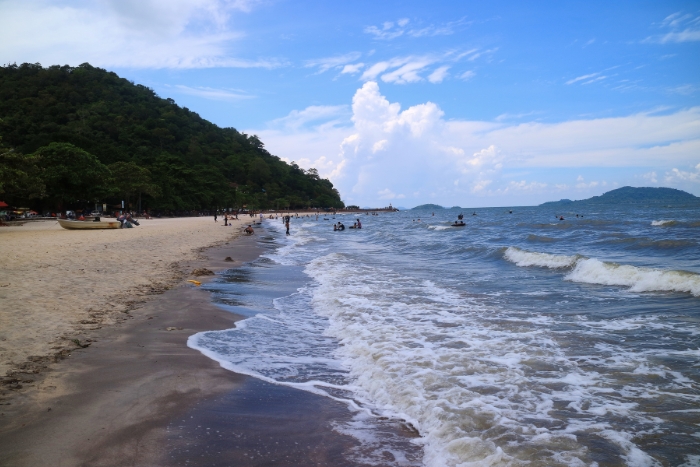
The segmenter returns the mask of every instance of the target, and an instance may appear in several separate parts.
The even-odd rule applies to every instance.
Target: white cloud
[[[541,190],[547,187],[547,184],[533,181],[528,183],[527,181],[523,180],[519,182],[512,181],[508,184],[504,191],[530,191]]]
[[[312,60],[308,60],[305,64],[306,67],[318,67],[319,73],[323,73],[331,69],[339,69],[344,67],[345,65],[355,61],[361,57],[361,53],[357,52],[351,52],[347,54]]]
[[[452,51],[441,54],[412,55],[400,57],[395,57],[375,63],[368,67],[361,76],[360,80],[367,81],[380,79],[385,82],[399,84],[414,83],[426,79],[421,75],[434,65],[439,65],[427,78],[431,83],[438,83],[444,80],[449,69],[457,63],[464,60],[471,60],[483,54],[492,54],[496,49],[480,52],[476,48],[462,52]],[[468,80],[475,76],[475,72],[470,70],[459,75],[459,79]]]
[[[317,167],[322,175],[331,177],[346,201],[353,204],[375,205],[379,191],[389,190],[393,193],[406,193],[419,204],[427,197],[437,202],[465,205],[477,197],[489,197],[509,202],[544,201],[547,193],[576,198],[579,189],[595,195],[603,186],[602,177],[592,181],[578,180],[573,186],[544,178],[555,168],[570,170],[583,167],[604,171],[611,167],[667,171],[676,183],[694,183],[694,174],[700,170],[673,169],[697,165],[700,152],[700,108],[691,108],[668,114],[642,113],[619,117],[547,123],[532,122],[516,123],[456,120],[446,119],[440,107],[430,102],[402,109],[399,103],[391,102],[381,94],[377,82],[369,81],[357,90],[353,98],[351,118],[347,124],[322,125],[309,129],[292,132],[250,130],[262,137],[270,151],[300,162],[300,158],[306,158],[303,167]],[[511,183],[509,172],[526,169],[533,174]],[[481,205],[498,201],[473,201]],[[607,180],[615,186],[615,180]]]
[[[670,171],[665,174],[665,179],[666,183],[685,182],[700,183],[700,163],[695,166],[694,171],[685,171],[674,168]]]
[[[374,80],[378,78],[385,82],[399,84],[413,83],[423,80],[420,75],[426,68],[440,60],[440,57],[428,56],[410,56],[406,57],[398,57],[385,61],[381,61],[369,67],[361,76],[361,80]]]
[[[440,83],[446,78],[448,74],[449,66],[441,66],[435,70],[428,76],[428,80],[432,83]]]
[[[660,27],[671,30],[668,32],[647,37],[641,42],[662,44],[673,43],[678,43],[700,41],[700,16],[694,16],[691,14],[685,14],[681,12],[677,12],[668,16],[661,22]]]
[[[669,88],[667,91],[676,94],[686,95],[688,96],[694,94],[699,90],[698,86],[690,84],[683,84],[685,85],[680,85]]]
[[[80,2],[37,0],[26,0],[22,2],[0,2],[0,60],[4,63],[38,62],[45,65],[58,64],[78,65],[85,62],[104,67],[161,68],[250,67],[274,68],[283,65],[281,61],[274,59],[243,59],[231,53],[232,45],[244,34],[229,27],[231,16],[249,10],[257,2],[247,1],[203,0],[105,0],[97,2]]]
[[[577,189],[584,190],[589,189],[597,187],[600,183],[596,181],[592,181],[588,183],[584,182],[577,183],[576,185],[575,185]]]
[[[400,194],[398,194],[398,195],[386,187],[385,189],[381,190],[377,192],[378,198],[378,199],[383,200],[400,199],[404,199],[406,195]]]
[[[383,74],[380,78],[384,82],[400,84],[419,82],[423,79],[419,74],[421,72],[435,61],[433,59],[425,57],[426,58],[419,58],[409,61],[398,68],[388,73]]]
[[[175,91],[180,93],[217,101],[229,101],[229,102],[255,98],[256,96],[251,95],[239,90],[218,89],[207,87],[191,87],[183,85],[175,85],[173,87]]]
[[[394,28],[395,24],[392,22],[386,22],[382,24],[381,28],[376,26],[369,26],[364,29],[364,32],[368,34],[373,35],[375,39],[382,40],[389,40],[394,39],[403,35],[406,32],[400,24],[398,28]]]
[[[436,25],[432,24],[425,26],[410,28],[408,26],[411,21],[407,18],[403,18],[395,22],[391,21],[384,22],[381,26],[369,26],[364,29],[364,32],[373,36],[378,40],[392,40],[404,36],[408,36],[416,38],[437,36],[452,35],[459,27],[470,24],[464,18],[454,21]]]
[[[350,64],[344,65],[343,69],[341,70],[341,74],[354,74],[359,72],[365,65],[364,63],[358,63],[354,64]]]
[[[310,106],[300,111],[296,110],[291,111],[287,116],[269,122],[271,127],[283,127],[289,130],[296,130],[311,122],[316,122],[320,121],[334,123],[338,123],[338,117],[345,116],[349,116],[349,108],[345,105],[337,106]]]
[[[566,82],[567,86],[581,81],[586,81],[586,82],[582,84],[586,84],[592,82],[592,80],[596,80],[601,79],[598,75],[600,75],[600,73],[591,73],[593,74],[588,74],[584,75],[571,79]],[[603,79],[606,77],[602,77]]]
[[[466,81],[469,80],[475,76],[476,76],[476,73],[474,71],[470,70],[468,70],[460,75],[459,78]]]
[[[649,180],[650,182],[655,184],[658,183],[657,174],[655,171],[653,171],[642,175],[642,178]]]

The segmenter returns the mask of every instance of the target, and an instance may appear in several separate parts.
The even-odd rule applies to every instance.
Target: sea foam
[[[534,266],[545,267],[553,269],[566,268],[572,267],[580,257],[576,255],[572,256],[558,255],[535,252],[531,252],[514,247],[508,247],[504,254],[505,259],[514,263],[519,266],[523,267]]]

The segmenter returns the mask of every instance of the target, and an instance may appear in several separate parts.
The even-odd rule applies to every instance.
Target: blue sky
[[[77,65],[86,61],[149,87],[217,124],[259,135],[272,153],[331,178],[348,204],[410,206],[430,202],[446,205],[489,206],[533,204],[560,198],[582,199],[622,186],[671,186],[700,195],[700,10],[699,2],[540,2],[396,1],[186,0],[0,1],[0,61]]]

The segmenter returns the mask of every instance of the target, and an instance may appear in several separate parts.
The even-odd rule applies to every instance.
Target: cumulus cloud
[[[229,27],[231,17],[251,10],[257,1],[199,0],[106,0],[91,2],[52,1],[44,0],[26,0],[22,2],[0,2],[0,60],[4,63],[38,62],[46,65],[55,64],[77,65],[85,62],[104,67],[164,68],[251,67],[273,68],[283,64],[275,59],[243,59],[231,52],[232,46],[244,34]]]
[[[428,102],[403,109],[399,103],[390,101],[382,94],[377,81],[368,81],[353,96],[349,122],[285,132],[250,130],[265,140],[267,149],[294,159],[304,167],[317,167],[322,175],[329,176],[347,202],[371,206],[388,193],[403,194],[419,203],[428,201],[466,205],[476,198],[491,197],[494,201],[472,201],[477,205],[497,203],[497,199],[540,202],[547,199],[546,193],[575,197],[576,193],[600,190],[605,184],[600,180],[552,181],[541,178],[553,168],[574,170],[578,168],[637,167],[656,168],[679,182],[691,183],[700,176],[700,166],[691,171],[682,167],[696,167],[700,146],[700,108],[692,108],[666,114],[642,113],[621,117],[546,123],[535,122],[519,123],[456,120],[448,119],[436,103]],[[522,172],[523,167],[533,174],[512,182],[512,171]]]
[[[700,163],[695,166],[693,171],[686,171],[675,168],[665,174],[665,181],[668,183],[672,183],[680,181],[685,182],[700,183]]]

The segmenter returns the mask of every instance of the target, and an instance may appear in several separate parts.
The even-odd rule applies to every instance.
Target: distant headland
[[[607,192],[602,195],[582,200],[573,201],[568,199],[562,199],[558,201],[545,202],[539,206],[548,207],[577,206],[594,205],[627,204],[652,204],[675,205],[700,205],[700,198],[681,190],[671,188],[659,187],[634,187],[626,186]]]
[[[444,207],[436,204],[422,204],[411,209],[416,210],[438,210],[445,209]]]

